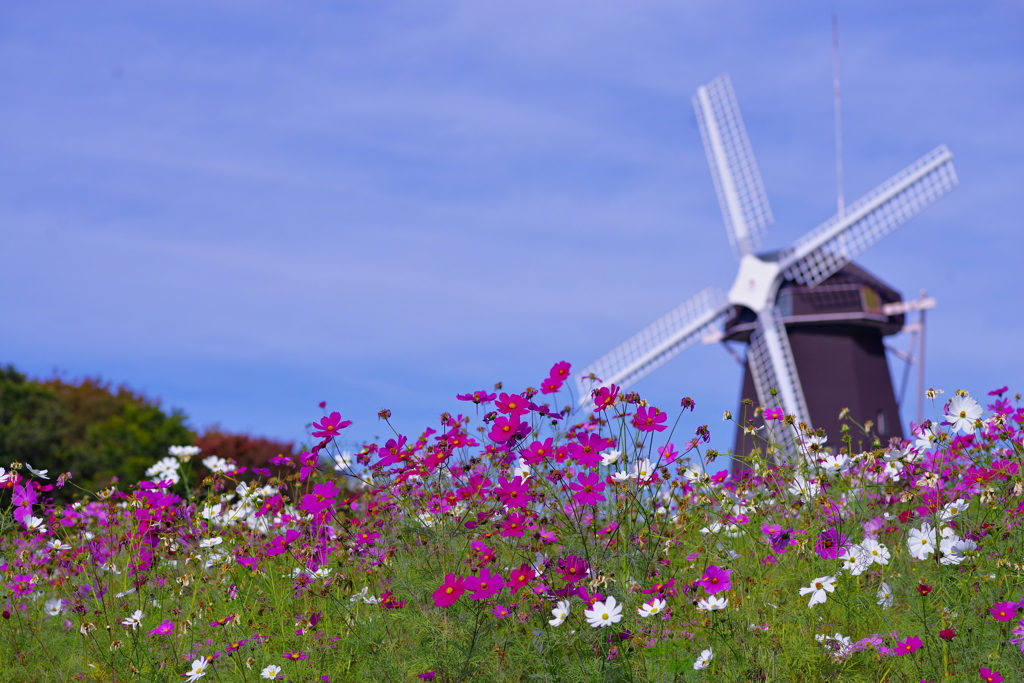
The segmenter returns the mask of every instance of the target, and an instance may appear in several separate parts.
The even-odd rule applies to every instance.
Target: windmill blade
[[[590,400],[590,390],[613,384],[625,387],[632,384],[702,338],[709,328],[722,322],[731,307],[724,293],[712,286],[701,291],[601,358],[581,371],[577,378],[581,406]],[[585,378],[592,373],[600,379],[594,382]]]
[[[767,227],[774,221],[770,207],[728,75],[722,74],[706,85],[699,88],[692,99],[729,238],[737,259],[757,251]]]
[[[952,162],[953,156],[945,146],[941,145],[849,206],[842,216],[837,215],[799,239],[779,255],[780,268],[786,278],[808,286],[816,286],[880,240],[955,188],[958,182]]]
[[[764,408],[782,408],[784,412],[795,416],[798,424],[802,422],[810,425],[809,413],[784,324],[776,307],[768,307],[759,313],[757,327],[751,337],[747,358],[760,404]],[[771,387],[778,391],[774,397],[770,392]]]

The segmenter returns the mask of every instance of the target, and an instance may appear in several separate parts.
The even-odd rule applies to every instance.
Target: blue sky
[[[835,213],[830,37],[831,9],[839,7],[847,201],[853,200],[943,142],[953,151],[961,187],[868,252],[859,262],[910,297],[923,287],[940,302],[929,318],[928,385],[982,393],[1004,384],[1024,390],[1020,280],[1024,192],[1024,6],[1014,2],[530,2],[176,2],[8,3],[0,9],[0,331],[0,360],[33,375],[99,376],[146,392],[187,413],[196,429],[218,422],[227,429],[292,439],[301,437],[323,399],[353,421],[353,440],[384,434],[375,412],[388,406],[402,432],[416,432],[459,405],[453,395],[503,382],[511,389],[537,384],[556,360],[583,367],[709,283],[727,289],[736,273],[689,98],[696,88],[725,70],[731,75],[776,219],[764,248],[782,247]],[[717,445],[728,446],[733,435],[719,417],[738,400],[740,369],[719,347],[692,348],[635,387],[659,406],[674,406],[687,394],[699,403],[682,427],[709,422]]]

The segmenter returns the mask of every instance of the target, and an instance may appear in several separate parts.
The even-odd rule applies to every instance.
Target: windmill
[[[899,331],[910,302],[901,302],[897,292],[852,263],[853,259],[953,189],[957,183],[951,153],[942,144],[853,203],[844,207],[840,198],[838,213],[779,252],[756,253],[773,217],[727,73],[698,88],[693,102],[730,243],[738,263],[738,272],[729,292],[707,287],[586,368],[577,377],[582,403],[589,401],[591,390],[614,384],[626,388],[695,343],[707,338],[748,342],[743,393],[765,408],[779,409],[812,427],[838,425],[839,407],[818,405],[833,396],[866,406],[850,413],[859,421],[871,420],[892,436],[901,432],[881,336]],[[856,385],[857,397],[842,396],[844,379],[832,376],[841,366]],[[738,431],[736,454],[743,451],[743,432]]]

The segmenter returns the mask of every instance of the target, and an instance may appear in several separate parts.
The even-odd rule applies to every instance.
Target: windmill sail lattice
[[[952,154],[942,145],[879,186],[847,208],[842,219],[837,215],[799,239],[779,256],[784,277],[812,287],[826,279],[863,252],[956,187],[958,181],[952,163]]]
[[[581,400],[587,402],[591,389],[612,384],[628,386],[658,367],[700,339],[710,328],[720,325],[731,308],[724,293],[713,287],[707,287],[583,370],[577,377]],[[591,374],[596,375],[599,381],[585,379]]]
[[[756,252],[767,228],[774,220],[728,74],[722,74],[705,86],[700,87],[692,99],[730,242],[737,258]]]

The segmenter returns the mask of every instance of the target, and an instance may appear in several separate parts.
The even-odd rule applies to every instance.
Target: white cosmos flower
[[[634,463],[630,471],[629,476],[640,482],[646,481],[652,477],[654,473],[654,469],[653,465],[649,459],[644,458]]]
[[[524,462],[522,458],[517,459],[517,466],[512,471],[512,476],[520,476],[524,482],[531,475],[532,471],[530,467]]]
[[[713,650],[709,648],[702,651],[700,655],[695,662],[694,665],[694,670],[702,670],[707,668],[714,656]]]
[[[654,598],[654,599],[641,605],[638,609],[638,615],[643,618],[646,618],[662,612],[666,609],[668,603],[664,600],[659,598]]]
[[[140,626],[144,615],[141,610],[136,610],[121,622],[122,625],[128,626],[135,630]]]
[[[885,545],[874,539],[866,539],[859,545],[870,558],[872,562],[883,565],[887,565],[891,556],[890,552]]]
[[[728,605],[728,599],[717,595],[702,598],[697,601],[697,609],[703,611],[716,611],[725,609]]]
[[[620,458],[622,454],[621,451],[615,450],[610,450],[601,454],[602,460],[600,464],[604,466],[609,466],[617,462]]]
[[[568,600],[562,600],[557,603],[556,607],[552,609],[551,613],[553,617],[548,623],[552,626],[557,627],[563,623],[569,614],[569,608],[570,604]]]
[[[34,475],[42,479],[49,479],[48,473],[48,469],[44,470],[37,470],[30,465],[26,464],[25,467]]]
[[[844,636],[836,632],[834,636],[829,636],[822,634],[816,634],[815,639],[824,645],[826,652],[830,654],[837,660],[843,659],[851,654],[852,650],[852,638]]]
[[[887,583],[882,582],[879,589],[876,594],[877,599],[877,604],[886,609],[892,606],[894,598],[891,588]]]
[[[54,538],[47,542],[47,546],[56,551],[60,551],[67,550],[71,549],[71,546],[56,538]]]
[[[848,465],[848,456],[845,454],[840,454],[836,455],[826,455],[823,460],[820,466],[828,475],[835,475],[844,473]]]
[[[177,484],[180,480],[180,476],[178,472],[179,464],[179,459],[172,457],[165,457],[146,470],[146,476],[155,482],[170,480],[171,482]]]
[[[919,451],[928,451],[937,442],[939,433],[936,425],[932,424],[927,427],[919,427],[916,433],[916,440],[913,447]]]
[[[54,598],[46,601],[44,605],[44,612],[50,616],[57,616],[63,609],[63,601],[59,598]]]
[[[894,462],[889,462],[884,465],[882,472],[883,477],[893,482],[900,482],[902,470],[904,466],[902,462],[896,461]]]
[[[38,517],[30,516],[23,520],[27,530],[30,531],[37,531],[41,534],[45,534],[47,529],[43,519]]]
[[[210,661],[204,657],[200,657],[192,662],[191,669],[182,675],[187,677],[187,683],[194,683],[204,676]]]
[[[173,456],[182,460],[186,461],[201,452],[201,448],[196,446],[190,446],[178,445],[176,446],[169,446],[168,451],[169,455]]]
[[[820,492],[820,488],[817,484],[810,481],[801,475],[796,475],[788,489],[789,493],[794,496],[804,498],[813,498]]]
[[[126,597],[128,595],[136,593],[136,588],[134,587],[125,591],[117,593],[115,596],[118,599]],[[119,573],[121,572],[116,572]]]
[[[944,538],[940,543],[940,548],[942,555],[939,562],[944,565],[960,565],[966,557],[966,553],[977,549],[977,544],[973,541],[966,539],[962,539],[955,536],[949,538]]]
[[[622,606],[616,602],[615,596],[610,596],[604,601],[596,601],[590,609],[584,611],[584,615],[588,623],[594,628],[609,626],[622,620]]]
[[[808,606],[810,608],[817,604],[825,603],[827,597],[827,593],[834,592],[835,588],[836,576],[824,576],[816,578],[812,581],[809,587],[804,587],[799,590],[800,595],[811,595]]]
[[[915,559],[924,560],[936,551],[936,537],[935,530],[925,521],[920,529],[911,529],[909,533],[908,542],[910,553]]]
[[[953,430],[971,434],[975,433],[975,424],[982,414],[982,409],[976,400],[967,395],[963,396],[957,395],[951,399],[946,416],[947,421],[951,422]]]
[[[967,509],[971,503],[961,498],[946,504],[943,508],[940,514],[941,521],[946,522],[956,517]]]
[[[202,548],[210,548],[220,544],[224,541],[221,537],[212,537],[214,538],[204,539],[200,541],[199,546]]]
[[[261,672],[261,677],[265,679],[276,679],[281,672],[283,667],[271,664],[264,668]]]
[[[842,563],[843,569],[849,571],[852,576],[860,575],[870,567],[872,563],[872,559],[861,545],[852,545],[838,558]]]
[[[235,468],[234,463],[216,455],[212,455],[202,460],[202,464],[215,473],[225,473]]]

